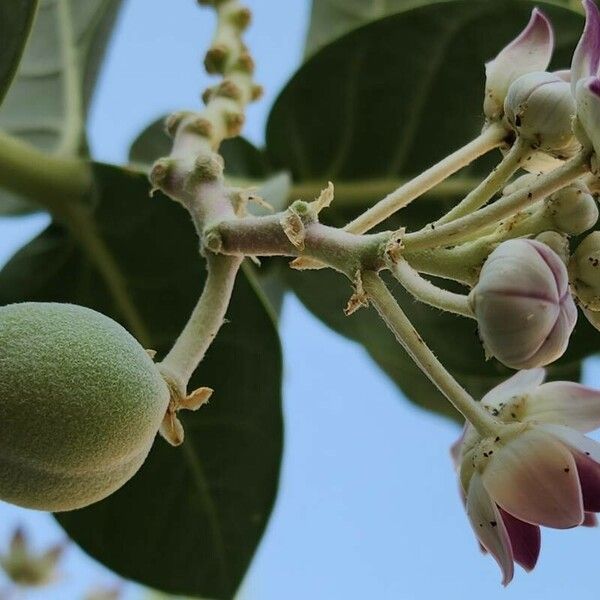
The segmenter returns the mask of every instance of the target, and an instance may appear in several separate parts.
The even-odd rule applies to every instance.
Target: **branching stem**
[[[502,144],[508,132],[501,124],[495,124],[485,129],[480,135],[468,143],[388,195],[345,227],[346,231],[359,234],[368,231],[383,221],[421,195],[425,193],[479,157]]]
[[[445,368],[429,348],[419,334],[378,275],[373,272],[363,272],[362,277],[363,287],[368,296],[370,301],[399,342],[419,367],[453,405],[477,430],[483,436],[495,435],[502,425],[476,402]]]

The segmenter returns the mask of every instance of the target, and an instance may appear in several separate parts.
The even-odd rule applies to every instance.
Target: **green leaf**
[[[306,41],[305,54],[309,56],[328,43],[347,33],[372,21],[403,11],[424,5],[455,0],[313,0],[309,28]],[[548,0],[554,4],[581,11],[581,3],[577,0]],[[486,0],[490,2],[495,2],[498,0]]]
[[[524,27],[534,3],[520,0],[454,1],[424,6],[376,21],[349,34],[319,51],[297,72],[275,103],[267,127],[267,148],[270,161],[275,167],[291,171],[297,184],[330,180],[350,184],[354,181],[406,178],[417,174],[476,135],[483,123],[482,108],[485,63]],[[335,273],[324,272],[288,273],[287,280],[304,304],[330,327],[362,343],[376,361],[414,402],[447,414],[450,409],[418,371],[372,311],[362,310],[347,319],[342,311],[351,293],[349,283]],[[479,395],[510,373],[496,361],[485,361],[474,321],[442,313],[415,301],[390,280],[392,290],[424,338],[447,367],[473,393]],[[557,41],[554,64],[565,67],[582,30],[583,20],[573,12],[553,6],[543,5],[555,25]],[[413,230],[438,217],[458,199],[436,195],[419,199],[385,225],[391,229],[404,225]],[[581,358],[599,348],[598,334],[582,318],[570,349],[558,368],[576,367]],[[333,224],[342,226],[362,208],[354,203],[345,205],[343,196],[337,196],[331,208],[321,214]],[[478,177],[501,157],[497,154],[464,171],[468,177]]]
[[[14,77],[26,43],[31,27],[37,6],[37,0],[17,0],[9,4],[7,2],[0,4],[0,37],[3,41],[3,47],[0,56],[0,105]]]
[[[33,27],[14,80],[0,110],[0,129],[20,138],[47,152],[69,156],[86,153],[85,127],[86,115],[111,29],[122,0],[41,0],[33,23]],[[8,201],[9,193],[0,192],[0,214],[13,214],[36,210],[34,206],[20,199]]]
[[[143,468],[126,486],[102,502],[81,510],[56,516],[68,533],[85,551],[118,574],[169,593],[216,598],[231,598],[245,573],[263,533],[275,499],[282,448],[281,385],[281,355],[277,333],[271,317],[252,281],[242,273],[238,279],[225,325],[190,384],[190,388],[206,385],[216,389],[212,402],[198,412],[182,415],[187,438],[182,447],[172,448],[159,438]],[[184,325],[201,291],[206,272],[198,253],[198,241],[185,210],[158,193],[150,200],[145,176],[101,165],[95,167],[99,194],[95,217],[100,233],[122,269],[133,298],[152,335],[151,347],[164,355]],[[117,311],[99,275],[69,234],[55,223],[18,253],[0,273],[0,305],[25,300],[70,302],[85,305],[118,319]]]

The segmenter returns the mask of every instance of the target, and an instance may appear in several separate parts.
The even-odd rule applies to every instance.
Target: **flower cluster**
[[[523,168],[531,172],[506,187],[505,194],[513,193],[588,148],[592,153],[592,173],[540,201],[534,212],[540,220],[544,216],[552,231],[532,239],[527,235],[501,241],[487,257],[468,299],[487,355],[520,372],[486,394],[480,404],[498,423],[492,430],[480,431],[468,423],[452,451],[468,518],[483,550],[491,554],[500,565],[505,586],[513,578],[515,562],[530,571],[535,566],[540,550],[540,525],[557,529],[596,525],[596,513],[600,511],[600,445],[583,435],[600,426],[600,392],[569,382],[544,383],[544,367],[564,354],[577,319],[576,300],[588,320],[600,330],[600,231],[587,235],[571,255],[568,237],[584,233],[595,225],[599,212],[590,190],[597,191],[597,160],[600,150],[600,11],[593,0],[584,0],[586,23],[568,71],[547,72],[555,40],[549,20],[536,8],[523,32],[486,65],[486,90],[484,110],[488,124],[501,123],[514,132],[515,139],[523,141],[533,150]]]

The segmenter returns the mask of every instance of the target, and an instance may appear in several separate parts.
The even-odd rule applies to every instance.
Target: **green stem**
[[[172,348],[160,364],[161,370],[180,390],[185,390],[190,378],[216,336],[223,323],[233,290],[235,279],[243,258],[239,256],[217,256],[210,253],[207,258],[208,275],[201,296],[188,321]]]
[[[400,209],[406,206],[413,200],[426,192],[477,158],[502,144],[506,136],[506,130],[502,125],[494,124],[486,129],[476,138],[425,171],[390,194],[368,210],[348,224],[345,228],[346,231],[358,234],[366,232],[385,220]]]
[[[476,402],[445,368],[428,347],[378,275],[371,271],[362,273],[362,280],[364,289],[376,310],[400,343],[419,367],[453,405],[475,428],[483,436],[494,436],[498,430],[501,424]]]
[[[40,205],[56,215],[61,215],[67,203],[79,203],[88,195],[92,185],[92,174],[88,164],[80,159],[62,158],[52,156],[38,150],[31,145],[0,131],[0,186],[31,201]]]
[[[404,288],[418,300],[434,307],[456,314],[471,318],[475,318],[466,295],[456,293],[440,288],[421,276],[405,259],[401,258],[388,266],[392,274]]]
[[[531,146],[521,138],[517,138],[509,152],[505,155],[501,161],[484,180],[467,195],[461,202],[442,217],[436,222],[436,226],[452,221],[458,218],[471,213],[488,203],[491,199],[506,183],[518,169],[522,163],[532,152]]]
[[[448,245],[453,245],[474,235],[479,231],[517,213],[545,197],[561,189],[584,174],[589,170],[589,152],[585,151],[560,167],[536,179],[534,183],[481,209],[474,213],[461,217],[456,220],[438,227],[432,225],[414,233],[408,234],[404,237],[403,242],[407,250],[412,252],[419,249]]]

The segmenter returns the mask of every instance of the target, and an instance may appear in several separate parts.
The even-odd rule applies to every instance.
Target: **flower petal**
[[[554,43],[554,37],[552,27],[549,21],[542,12],[535,8],[532,12],[530,20],[524,30],[511,42],[500,51],[496,58],[486,64],[486,86],[484,106],[484,112],[488,118],[497,118],[502,114],[504,100],[512,82],[522,75],[536,71],[545,71],[550,61]]]
[[[484,488],[479,473],[475,473],[470,481],[466,507],[468,517],[474,532],[483,548],[493,556],[502,570],[503,577],[502,584],[506,586],[513,579],[514,570],[513,554],[508,534],[503,520],[497,507]]]
[[[600,425],[600,392],[577,383],[561,381],[546,383],[537,388],[530,396],[524,407],[523,419],[539,422],[548,422],[573,428],[583,433],[597,429]]]
[[[515,561],[523,567],[527,571],[531,571],[535,566],[540,553],[541,543],[541,536],[539,526],[529,524],[516,518],[509,513],[500,508],[499,510],[508,533]]]
[[[571,450],[576,464],[583,496],[584,509],[589,512],[600,512],[600,447],[599,443],[568,427],[550,424],[546,424],[542,426],[544,430],[553,435]]]
[[[537,524],[561,529],[573,527],[581,524],[584,518],[582,495],[575,462],[570,450],[544,431],[536,428],[527,430],[519,434],[498,451],[486,467],[482,475],[483,484],[493,500],[506,511],[519,519],[532,524]]]
[[[596,154],[600,157],[600,128],[597,127],[600,120],[600,79],[596,77],[588,77],[590,78],[580,80],[577,84],[576,91],[577,114],[574,129],[578,137],[583,144],[587,144],[591,143]]]
[[[493,409],[500,409],[500,403],[505,403],[512,398],[532,393],[543,381],[545,377],[545,370],[542,368],[522,370],[492,389],[482,398],[481,402],[483,406]]]
[[[600,63],[600,12],[594,0],[583,0],[582,3],[585,9],[586,19],[584,30],[573,55],[571,67],[571,80],[572,92],[575,97],[576,86],[577,82],[581,79],[589,77],[597,74]]]

